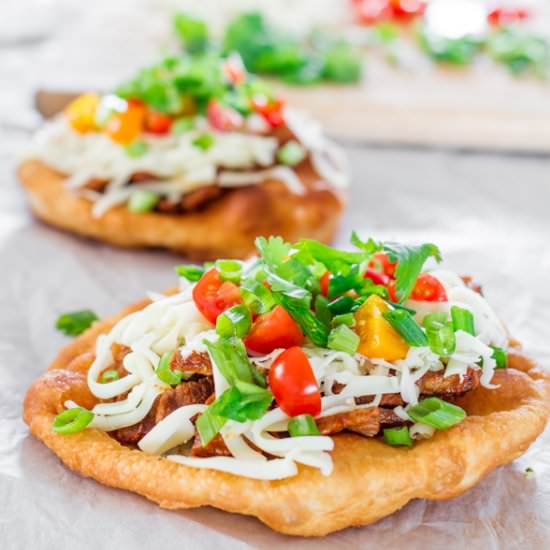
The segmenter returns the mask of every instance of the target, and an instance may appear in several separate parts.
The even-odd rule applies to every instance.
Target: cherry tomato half
[[[372,280],[375,284],[380,285],[387,286],[390,281],[390,277],[384,273],[382,273],[374,268],[368,267],[365,272],[364,278],[368,278]]]
[[[441,283],[438,279],[426,273],[421,273],[418,277],[413,290],[410,296],[410,299],[418,301],[437,302],[444,302],[448,300],[444,286]],[[398,301],[395,287],[395,281],[391,281],[388,286],[388,293],[392,301],[396,302]]]
[[[145,119],[145,127],[146,131],[154,134],[161,135],[165,134],[169,132],[171,128],[173,120],[170,116],[154,111],[148,110]]]
[[[426,0],[353,0],[354,7],[357,19],[360,23],[368,25],[387,20],[407,20],[422,14],[426,7]]]
[[[329,288],[329,282],[331,274],[331,273],[327,271],[323,275],[320,279],[320,287],[322,295],[323,295],[328,298]]]
[[[490,24],[497,26],[505,26],[515,22],[525,20],[530,17],[530,13],[528,9],[522,8],[496,8],[489,12],[487,17]]]
[[[193,298],[197,307],[206,319],[215,324],[217,317],[227,309],[237,304],[242,303],[239,287],[233,283],[222,280],[218,271],[214,267],[202,276],[193,289]]]
[[[285,102],[281,98],[269,99],[262,95],[252,98],[252,106],[255,112],[261,115],[272,128],[276,128],[281,126],[285,123],[284,114],[284,110]]]
[[[221,131],[229,131],[237,129],[241,127],[243,123],[243,119],[240,113],[233,109],[222,106],[218,101],[210,101],[207,108],[207,115],[210,125],[214,128]]]
[[[391,262],[387,254],[383,252],[379,252],[373,255],[375,256],[369,262],[368,267],[386,275],[391,278],[394,278],[397,264],[397,262]]]
[[[291,347],[280,354],[272,364],[269,373],[269,384],[278,405],[288,416],[297,416],[303,414],[309,414],[316,417],[321,411],[321,397],[318,385],[313,371],[307,356],[300,347]]]
[[[250,351],[262,354],[267,354],[278,348],[288,348],[302,345],[304,341],[304,336],[299,326],[282,306],[277,305],[273,310],[265,314],[258,316],[254,322],[251,330],[244,340],[245,345]]]
[[[141,102],[133,100],[128,101],[126,110],[115,114],[109,119],[106,128],[106,132],[113,141],[122,145],[127,145],[134,141],[142,132],[144,126],[145,112],[145,107]]]

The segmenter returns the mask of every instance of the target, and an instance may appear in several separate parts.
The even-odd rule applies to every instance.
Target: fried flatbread
[[[23,161],[18,170],[18,176],[29,197],[30,206],[37,217],[52,225],[77,234],[125,247],[153,247],[168,248],[197,261],[226,257],[245,258],[254,251],[254,238],[259,235],[279,235],[291,242],[307,237],[329,243],[334,237],[344,204],[342,196],[321,179],[309,163],[302,163],[296,170],[306,190],[300,195],[290,192],[285,184],[279,181],[267,181],[262,184],[229,189],[222,196],[206,205],[203,209],[189,213],[173,214],[154,212],[138,214],[130,212],[125,205],[113,207],[99,218],[92,217],[92,203],[68,190],[64,184],[65,176],[39,161]]]
[[[192,468],[124,446],[102,431],[91,429],[69,436],[59,435],[52,431],[52,420],[63,409],[65,400],[71,399],[91,409],[97,401],[87,387],[86,373],[94,359],[95,342],[99,334],[107,333],[121,317],[146,306],[150,302],[142,301],[109,320],[99,322],[61,351],[47,372],[31,386],[24,401],[24,419],[33,434],[54,451],[64,463],[76,472],[110,486],[135,492],[169,509],[211,506],[231,512],[255,516],[274,530],[293,535],[320,536],[346,527],[366,525],[392,513],[414,499],[447,499],[465,492],[496,467],[510,462],[523,453],[543,430],[550,413],[550,376],[519,350],[512,348],[509,354],[510,369],[496,371],[493,382],[500,385],[497,389],[476,388],[456,402],[468,412],[468,417],[460,424],[446,431],[437,432],[432,439],[418,442],[412,449],[391,447],[377,439],[346,433],[335,435],[334,472],[326,478],[316,468],[300,467],[298,476],[278,481],[264,481],[245,478],[218,471]]]

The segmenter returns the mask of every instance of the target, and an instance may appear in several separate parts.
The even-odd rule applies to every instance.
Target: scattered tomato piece
[[[375,284],[380,285],[387,286],[390,281],[390,277],[384,273],[378,271],[373,268],[369,267],[365,270],[364,278],[368,278],[372,280]]]
[[[154,134],[161,135],[168,133],[170,131],[173,121],[171,117],[162,113],[156,112],[157,111],[148,110],[145,117],[145,127],[146,131]]]
[[[264,96],[258,96],[252,99],[252,106],[255,112],[261,115],[272,128],[276,128],[281,126],[285,123],[284,114],[285,101],[281,98],[269,99]]]
[[[331,273],[328,271],[323,274],[323,275],[320,279],[320,285],[321,293],[326,297],[328,297],[329,289],[329,284]]]
[[[193,299],[198,309],[206,319],[215,324],[217,317],[226,310],[234,305],[242,303],[239,287],[235,284],[221,279],[219,272],[214,267],[202,276],[193,289]]]
[[[505,26],[518,21],[522,21],[527,19],[530,17],[530,13],[528,9],[519,7],[517,8],[509,8],[504,7],[500,8],[496,8],[489,12],[487,17],[490,24],[497,26]]]
[[[387,254],[383,252],[379,252],[374,255],[373,259],[369,262],[368,267],[386,275],[390,278],[394,278],[397,265],[397,262],[391,262]]]
[[[277,403],[284,412],[291,417],[306,414],[317,416],[321,411],[321,397],[318,384],[308,358],[300,347],[291,347],[280,354],[271,365],[269,373],[269,385]]]
[[[243,118],[240,113],[233,109],[223,106],[218,102],[214,100],[209,102],[207,109],[207,115],[210,125],[216,129],[222,131],[229,131],[239,129],[243,123]]]
[[[281,305],[277,305],[272,311],[257,317],[249,333],[244,340],[246,347],[251,351],[256,353],[265,354],[271,353],[273,350],[281,348],[289,348],[295,346],[301,346],[304,341],[304,336],[299,326]]]
[[[438,279],[427,273],[421,273],[418,277],[410,296],[410,299],[418,301],[437,302],[445,302],[448,300],[446,292],[444,287]],[[398,301],[396,293],[395,281],[391,281],[388,286],[388,293],[392,301],[396,302]]]

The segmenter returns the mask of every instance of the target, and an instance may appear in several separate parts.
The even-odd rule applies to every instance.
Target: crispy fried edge
[[[366,525],[393,513],[413,499],[448,499],[462,494],[496,467],[510,462],[523,453],[543,430],[549,415],[550,375],[517,349],[510,349],[510,369],[497,371],[496,378],[502,387],[495,390],[478,389],[466,396],[461,404],[472,413],[462,424],[444,432],[439,432],[430,440],[419,442],[411,449],[389,447],[380,441],[351,434],[335,435],[334,473],[326,478],[314,469],[301,466],[297,477],[271,482],[243,478],[221,472],[195,469],[125,447],[103,432],[91,429],[71,436],[58,435],[51,430],[52,418],[61,410],[66,399],[75,398],[84,406],[93,406],[95,400],[87,388],[85,374],[91,363],[95,341],[98,335],[109,331],[120,318],[150,303],[145,300],[127,308],[113,318],[99,322],[63,349],[45,374],[29,388],[24,403],[24,419],[33,434],[44,442],[71,469],[106,485],[138,493],[168,509],[189,508],[209,505],[226,511],[255,516],[274,530],[287,534],[305,536],[321,536],[346,527]]]
[[[269,181],[259,186],[249,186],[236,189],[210,204],[202,211],[176,215],[153,213],[134,214],[124,206],[113,207],[100,218],[92,217],[90,201],[73,194],[65,188],[63,175],[39,161],[29,160],[21,163],[17,171],[20,182],[28,194],[30,206],[37,217],[54,226],[84,236],[126,247],[159,247],[171,249],[197,260],[214,259],[221,256],[243,258],[254,252],[254,240],[257,235],[280,235],[287,240],[294,241],[307,237],[329,243],[335,235],[343,207],[343,197],[333,189],[318,180],[318,176],[306,168],[298,172],[308,189],[304,195],[293,194],[281,182]]]

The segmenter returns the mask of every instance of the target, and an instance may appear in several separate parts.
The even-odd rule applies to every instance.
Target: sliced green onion
[[[507,351],[499,347],[492,346],[493,352],[492,356],[496,362],[496,368],[508,368],[508,355]]]
[[[157,377],[162,381],[170,385],[176,385],[180,383],[183,378],[183,373],[176,371],[172,370],[170,366],[175,352],[166,352],[161,358],[157,367],[156,372]]]
[[[148,144],[142,141],[134,141],[125,147],[126,154],[130,157],[135,158],[142,157],[149,149]]]
[[[340,325],[345,325],[349,327],[354,327],[356,322],[354,314],[350,312],[333,317],[332,322],[332,326],[336,327]]]
[[[252,278],[247,279],[241,284],[240,291],[246,306],[259,314],[268,313],[276,305],[271,291],[261,283]]]
[[[53,423],[53,431],[60,434],[65,435],[73,434],[82,431],[90,424],[94,417],[94,413],[78,406],[74,408],[68,409],[62,412],[55,417]]]
[[[213,135],[208,133],[204,133],[192,140],[192,144],[202,150],[206,151],[211,148],[214,143],[215,143],[215,139]]]
[[[428,346],[428,340],[426,335],[418,324],[410,314],[406,310],[400,309],[395,309],[383,313],[383,316],[410,346],[417,347]]]
[[[461,408],[453,404],[444,401],[436,397],[431,397],[421,401],[417,404],[408,408],[406,413],[416,422],[420,422],[428,425],[440,430],[445,430],[461,422],[466,416],[466,412]]]
[[[365,279],[359,275],[359,266],[353,266],[349,273],[332,275],[329,280],[328,289],[328,296],[332,299],[342,295],[347,291],[364,286]]]
[[[194,117],[183,117],[176,119],[173,123],[171,127],[171,133],[178,135],[191,131],[195,126],[195,121]]]
[[[320,432],[314,419],[311,415],[307,414],[296,416],[290,419],[288,423],[288,431],[291,437],[310,436],[320,435]]]
[[[241,262],[234,260],[218,260],[215,262],[215,266],[219,273],[223,281],[228,281],[239,284],[241,280],[242,266]]]
[[[212,405],[212,412],[218,416],[231,419],[240,422],[245,422],[248,420],[258,420],[264,415],[273,400],[273,394],[268,390],[260,387],[256,385],[238,381],[235,386],[225,391]]]
[[[443,312],[435,312],[425,316],[423,320],[423,325],[426,331],[429,346],[433,352],[443,357],[448,357],[456,350],[456,340],[452,323],[449,322],[447,314]]]
[[[321,295],[317,295],[315,299],[315,313],[317,318],[324,324],[328,326],[331,322],[332,318],[332,314],[328,307],[328,300],[325,296]]]
[[[206,271],[202,268],[197,266],[191,265],[180,265],[175,267],[175,271],[179,276],[184,278],[191,282],[195,282],[199,280]]]
[[[349,296],[340,296],[328,304],[329,309],[333,315],[338,315],[351,312],[354,307],[356,303],[354,299]]]
[[[281,163],[290,166],[294,166],[302,161],[306,156],[306,151],[304,147],[298,142],[294,140],[290,140],[281,147],[279,149],[277,152],[277,160]]]
[[[196,427],[200,437],[202,446],[204,447],[214,439],[226,422],[227,418],[218,416],[212,412],[212,404],[210,407],[203,412],[197,419],[196,423]]]
[[[118,371],[113,369],[109,369],[109,370],[103,372],[100,378],[100,383],[106,383],[117,380],[120,378]]]
[[[127,206],[130,211],[136,213],[143,213],[148,212],[154,209],[157,204],[159,200],[159,196],[152,191],[141,189],[133,192],[130,196]]]
[[[406,446],[411,447],[413,443],[412,439],[410,436],[409,429],[406,425],[401,427],[389,428],[383,429],[383,437],[385,443],[393,446]]]
[[[56,322],[56,329],[70,336],[78,336],[91,326],[98,318],[96,314],[92,311],[87,309],[85,310],[81,310],[70,312],[60,315]]]
[[[452,320],[453,328],[455,332],[461,330],[475,337],[475,327],[473,314],[469,310],[455,306],[451,306],[451,316]]]
[[[216,331],[219,336],[224,337],[229,337],[234,336],[238,338],[244,337],[249,331],[251,327],[251,315],[249,310],[245,305],[238,304],[228,309],[219,315],[216,322]]]
[[[328,338],[328,348],[349,353],[350,354],[355,354],[359,345],[360,339],[359,335],[347,326],[342,324],[330,331]]]

